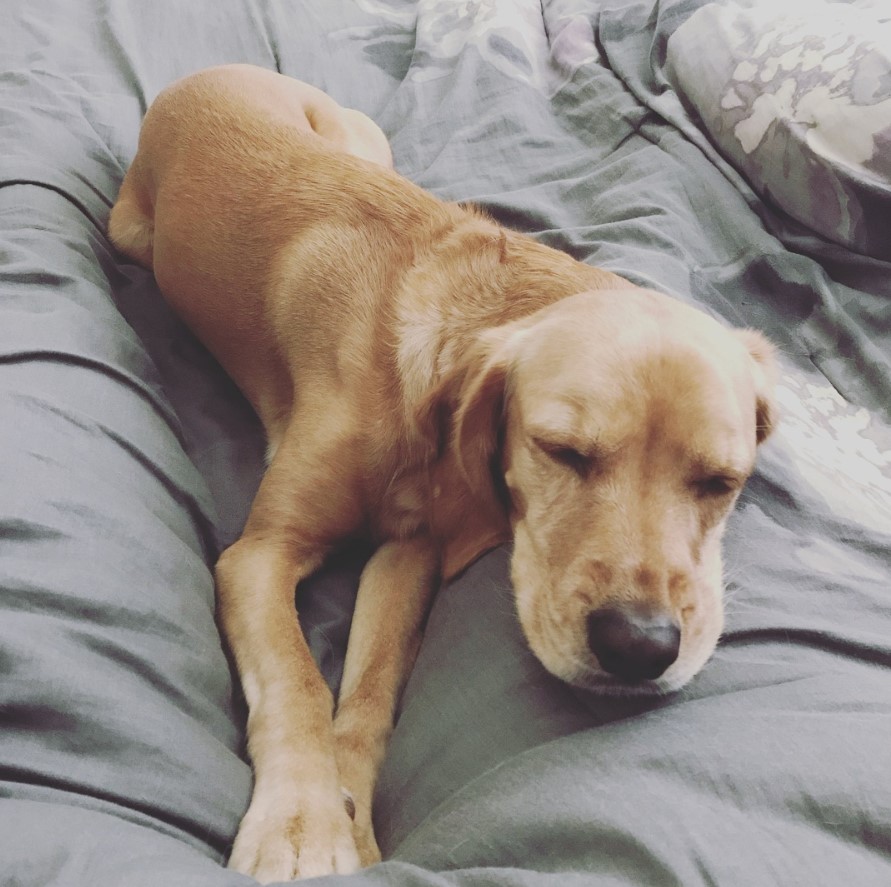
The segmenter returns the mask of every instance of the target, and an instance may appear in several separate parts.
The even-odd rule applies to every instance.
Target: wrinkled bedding
[[[510,887],[672,885],[888,885],[891,881],[891,438],[890,68],[887,49],[887,15],[878,2],[812,3],[813,33],[779,3],[690,0],[359,0],[354,4],[249,0],[131,3],[120,0],[6,0],[0,32],[0,884],[231,887],[253,881],[221,867],[250,793],[242,700],[214,622],[212,563],[239,532],[261,473],[263,442],[257,420],[223,372],[163,304],[151,276],[114,253],[103,232],[148,102],[171,80],[213,63],[248,61],[306,80],[374,118],[391,139],[397,170],[443,198],[478,202],[499,220],[578,257],[697,304],[730,323],[759,327],[780,346],[782,427],[767,444],[727,532],[728,627],[712,663],[681,694],[658,700],[599,698],[566,687],[547,675],[525,647],[512,609],[506,548],[485,557],[438,595],[381,778],[374,816],[386,862],[365,872],[326,880],[337,887],[483,885]],[[347,549],[297,592],[300,617],[327,680],[337,687],[357,579],[368,550]],[[854,11],[876,23],[844,43],[835,36]]]

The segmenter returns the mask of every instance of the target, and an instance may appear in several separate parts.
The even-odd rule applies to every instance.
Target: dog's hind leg
[[[135,162],[125,177],[116,202],[109,215],[108,230],[110,239],[118,250],[134,259],[141,265],[149,270],[153,270],[154,219],[149,202],[141,190],[138,173]]]
[[[374,554],[362,574],[350,635],[340,695],[334,724],[336,757],[341,780],[355,803],[354,834],[362,865],[369,865],[381,859],[374,835],[371,814],[374,786],[394,724],[397,703],[414,661],[420,643],[423,625],[439,575],[439,551],[430,538],[419,536],[410,539],[388,541]]]

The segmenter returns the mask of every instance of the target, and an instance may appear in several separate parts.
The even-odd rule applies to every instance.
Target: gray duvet
[[[888,17],[878,2],[812,3],[810,21],[783,19],[781,3],[686,0],[358,0],[354,2],[5,0],[0,31],[0,883],[22,887],[235,887],[252,881],[221,867],[251,790],[243,749],[244,709],[214,622],[211,566],[220,549],[238,534],[262,468],[262,441],[256,418],[214,362],[165,307],[150,275],[114,255],[103,230],[147,104],[171,80],[212,63],[250,61],[308,81],[373,117],[390,137],[399,171],[444,198],[477,201],[499,219],[573,255],[696,303],[733,324],[761,327],[782,350],[781,429],[767,445],[727,533],[728,629],[712,662],[683,693],[656,701],[601,699],[572,690],[548,676],[525,648],[512,609],[505,549],[486,556],[439,594],[384,768],[374,813],[386,862],[359,874],[328,879],[332,887],[731,885],[891,885],[891,267],[889,263],[891,106]],[[358,573],[368,551],[353,548],[297,592],[301,620],[328,680],[337,687]]]

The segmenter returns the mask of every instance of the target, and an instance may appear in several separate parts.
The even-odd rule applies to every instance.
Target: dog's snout
[[[656,615],[628,609],[612,608],[603,608],[590,613],[587,620],[588,645],[603,670],[624,680],[634,682],[659,678],[677,658],[681,637],[680,629],[676,622],[666,615]]]

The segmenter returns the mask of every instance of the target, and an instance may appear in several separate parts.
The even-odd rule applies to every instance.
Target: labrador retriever
[[[110,236],[119,249],[153,271],[164,296],[237,382],[261,418],[268,438],[268,465],[242,536],[220,556],[216,569],[219,620],[238,667],[249,709],[248,743],[255,774],[254,794],[235,841],[229,865],[265,881],[349,871],[380,859],[370,816],[374,784],[433,590],[491,547],[513,538],[512,575],[518,617],[531,649],[550,672],[571,683],[606,693],[669,692],[690,681],[708,659],[722,630],[721,536],[729,513],[774,422],[772,349],[757,332],[728,330],[702,312],[501,227],[474,208],[441,201],[392,171],[388,141],[368,117],[342,108],[316,89],[269,71],[238,64],[199,71],[164,90],[147,112],[136,154],[110,218]],[[294,610],[294,589],[344,538],[369,535],[379,543],[361,578],[338,704],[311,659]]]

